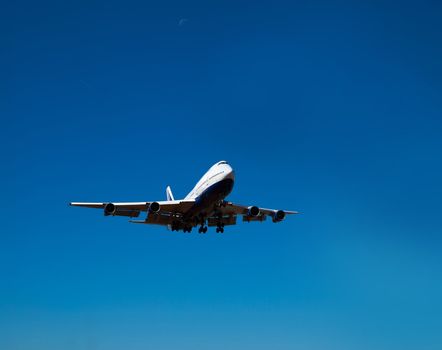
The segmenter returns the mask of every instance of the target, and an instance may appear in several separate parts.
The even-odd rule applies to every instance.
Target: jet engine
[[[257,217],[260,213],[260,209],[256,206],[252,206],[248,208],[248,216],[251,217]]]
[[[157,202],[152,202],[149,206],[148,210],[150,214],[151,213],[158,213],[160,210],[160,204]]]
[[[273,222],[279,222],[283,220],[284,219],[286,215],[284,211],[282,210],[278,210],[274,212],[273,217]]]
[[[138,217],[140,212],[139,210],[135,209],[127,209],[119,207],[112,203],[106,203],[104,207],[104,215],[107,216],[121,216],[134,217]]]
[[[104,214],[105,216],[114,215],[116,211],[116,208],[114,204],[112,203],[107,203],[104,208]]]

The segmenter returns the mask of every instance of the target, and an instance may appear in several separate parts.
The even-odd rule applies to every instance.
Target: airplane
[[[297,211],[280,210],[261,208],[257,206],[247,206],[235,204],[225,200],[233,189],[235,174],[231,166],[225,161],[219,161],[208,170],[197,183],[190,193],[184,199],[175,200],[170,187],[166,188],[166,201],[113,203],[109,202],[103,203],[71,202],[70,206],[104,209],[104,216],[115,216],[138,217],[141,212],[148,212],[145,220],[130,220],[130,222],[140,224],[153,224],[165,226],[172,231],[181,231],[190,233],[193,227],[200,226],[198,233],[206,233],[208,228],[216,226],[216,233],[223,233],[225,226],[236,224],[237,217],[241,215],[244,222],[265,221],[268,216],[275,223],[283,221],[287,214],[298,214]]]

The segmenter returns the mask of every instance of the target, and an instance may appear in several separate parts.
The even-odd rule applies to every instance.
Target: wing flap
[[[151,214],[153,215],[148,215],[146,219],[144,220],[130,220],[131,223],[145,224],[149,224],[160,225],[165,226],[170,225],[175,218],[172,215],[168,214]]]
[[[120,216],[133,217],[137,217],[140,215],[140,211],[138,210],[130,210],[117,208],[113,214],[111,215],[116,216]]]
[[[242,217],[242,221],[245,222],[253,222],[257,221],[261,222],[266,220],[267,216],[262,214],[255,217],[246,215],[244,215]]]

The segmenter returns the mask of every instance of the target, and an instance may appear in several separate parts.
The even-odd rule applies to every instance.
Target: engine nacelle
[[[284,219],[286,215],[284,211],[282,210],[278,210],[274,212],[273,217],[273,222],[279,222],[283,220],[284,220]]]
[[[152,202],[149,206],[148,210],[150,214],[151,213],[158,213],[160,210],[160,204],[157,202]]]
[[[260,213],[260,209],[256,206],[252,206],[248,208],[248,216],[253,217],[257,217]]]
[[[106,203],[104,207],[104,215],[107,216],[119,216],[134,217],[138,217],[140,213],[140,211],[136,209],[131,209],[123,208],[119,207],[112,203]]]
[[[111,215],[115,215],[116,210],[116,206],[112,203],[107,203],[104,208],[104,215],[107,216]]]

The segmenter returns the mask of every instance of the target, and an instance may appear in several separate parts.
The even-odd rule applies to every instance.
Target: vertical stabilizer
[[[171,189],[170,186],[167,186],[166,191],[167,200],[169,201],[173,201],[174,199],[174,197]]]

